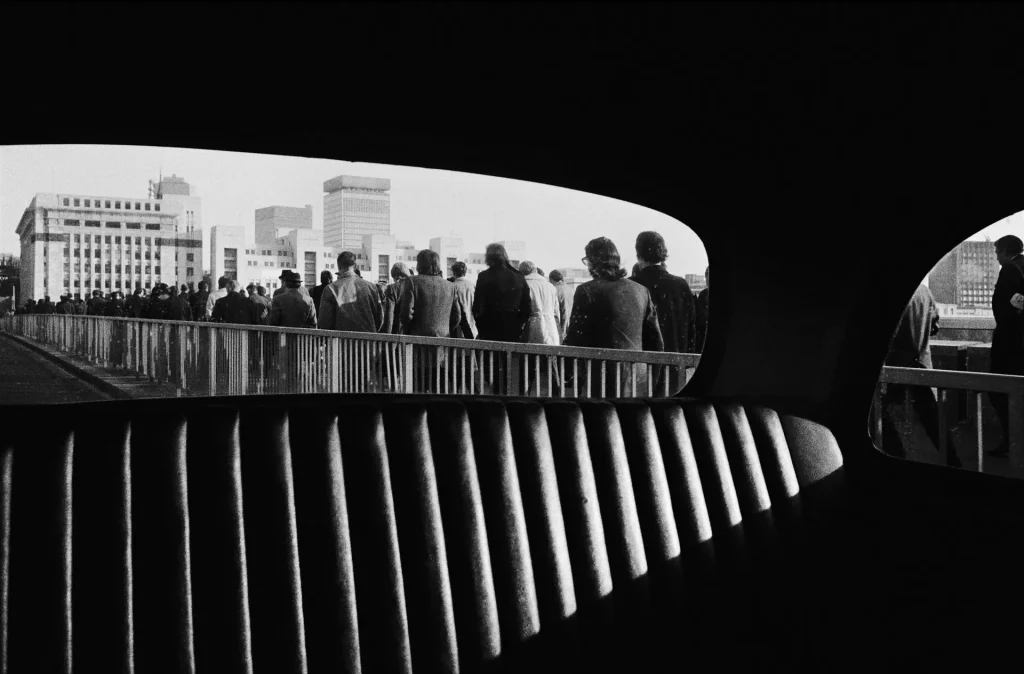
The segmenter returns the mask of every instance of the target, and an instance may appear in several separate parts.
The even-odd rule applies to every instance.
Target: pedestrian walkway
[[[109,400],[110,396],[12,339],[0,336],[0,405],[60,403],[66,403]]]

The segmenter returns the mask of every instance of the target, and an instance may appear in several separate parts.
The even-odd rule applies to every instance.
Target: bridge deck
[[[11,339],[0,337],[0,405],[15,404],[65,403],[89,401],[109,400],[110,396]]]

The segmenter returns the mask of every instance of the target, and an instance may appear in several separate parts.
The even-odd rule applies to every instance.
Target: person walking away
[[[73,313],[76,315],[87,315],[87,307],[86,303],[82,298],[80,294],[76,294],[75,298],[72,304]]]
[[[273,298],[269,315],[269,325],[288,328],[316,328],[316,312],[313,306],[311,298],[304,295],[299,291],[301,279],[297,273],[291,272],[285,282],[285,291]]]
[[[590,241],[585,248],[585,256],[582,260],[594,279],[579,286],[575,293],[571,318],[565,341],[565,345],[596,348],[638,351],[663,351],[664,346],[654,304],[649,292],[645,287],[626,278],[626,271],[620,268],[620,257],[616,245],[608,238],[600,237]],[[591,395],[597,397],[614,397],[616,393],[615,367],[608,367],[604,383],[605,392],[602,396],[602,383],[596,376],[591,376]],[[637,364],[626,372],[635,380],[638,395],[646,395],[646,365]],[[621,381],[622,389],[617,393],[631,392],[633,383],[628,376]],[[585,380],[586,374],[581,371],[576,374]]]
[[[424,249],[417,254],[417,274],[405,284],[399,302],[398,311],[404,334],[426,337],[448,337],[460,327],[461,316],[454,285],[444,278],[439,256],[435,251]],[[445,356],[445,351],[441,349],[433,349],[435,358],[419,362],[418,375],[424,392],[438,393],[445,389],[440,387],[441,378],[447,377],[450,371]]]
[[[902,314],[892,339],[884,365],[892,367],[931,369],[930,338],[938,333],[938,311],[929,289],[922,284],[915,291]],[[883,449],[893,456],[906,457],[906,449],[890,413],[892,409],[905,404],[914,412],[936,450],[941,451],[939,409],[931,388],[924,386],[908,386],[887,384],[885,393],[882,397]],[[947,434],[946,464],[950,466],[960,467],[961,463],[957,455],[951,434]]]
[[[1024,302],[1024,244],[1017,236],[1007,235],[994,242],[997,261],[1001,267],[992,296],[992,309],[996,323],[991,346],[991,373],[1023,376],[1024,372],[1024,317],[1021,312]],[[987,453],[997,456],[1006,456],[1009,451],[1009,395],[989,393],[989,397],[1003,431],[1003,440]]]
[[[555,269],[549,273],[549,280],[558,293],[559,300],[559,313],[560,311],[559,325],[560,343],[564,342],[565,336],[572,310],[573,304],[573,291],[564,281],[563,275]]]
[[[452,336],[458,338],[475,339],[477,332],[475,320],[472,313],[472,309],[475,293],[475,283],[466,278],[467,266],[464,262],[458,261],[453,264],[452,269],[454,277],[453,285],[455,290],[455,297],[458,304],[461,317],[460,322]]]
[[[363,279],[355,274],[356,256],[348,251],[343,251],[337,258],[338,272],[337,279],[323,290],[317,320],[319,329],[341,331],[378,333],[384,322],[383,310],[376,289],[372,283]],[[375,359],[371,357],[371,373],[368,377],[371,389],[379,389],[380,383],[377,378]]]
[[[110,298],[106,304],[104,310],[104,316],[111,317],[120,318],[124,317],[126,308],[123,293],[119,291],[116,291],[112,293]]]
[[[229,294],[228,287],[230,280],[227,276],[221,276],[218,280],[218,290],[209,294],[207,298],[204,313],[204,317],[210,320],[214,320],[213,313],[216,303],[225,297]]]
[[[332,272],[328,270],[323,270],[320,275],[320,284],[308,292],[314,307],[318,311],[324,290],[333,280],[333,276]]]
[[[388,334],[401,334],[401,321],[395,320],[397,304],[406,281],[411,276],[408,266],[403,262],[397,262],[392,266],[391,275],[393,282],[385,288],[382,303],[383,315],[384,317],[380,332]]]
[[[73,312],[69,297],[61,294],[60,299],[55,308],[55,313],[62,315],[71,315]]]
[[[94,290],[92,294],[93,295],[87,304],[87,315],[94,316],[102,316],[104,313],[103,309],[105,304],[105,301],[100,290]]]
[[[252,307],[248,299],[240,295],[241,287],[239,281],[226,279],[225,295],[217,299],[211,314],[211,321],[246,326],[255,324]]]
[[[665,351],[676,353],[694,353],[696,339],[695,298],[686,280],[669,273],[665,266],[668,253],[664,239],[658,232],[646,231],[639,234],[635,243],[638,271],[632,280],[647,288],[655,305]],[[658,368],[662,370],[653,385],[661,390],[664,371],[669,373],[669,395],[674,395],[685,385],[686,373],[677,368]]]
[[[206,312],[206,308],[209,295],[209,287],[205,281],[201,281],[198,286],[199,290],[190,296],[190,306],[194,321],[208,320],[209,317]]]
[[[561,341],[559,325],[561,320],[558,291],[537,270],[532,261],[523,261],[518,268],[526,281],[531,303],[531,313],[524,327],[522,342],[536,344],[560,345]],[[557,375],[557,359],[545,358],[545,365],[541,372],[541,381],[531,381],[531,376],[536,370],[531,371],[528,367],[522,369],[524,381],[530,381],[529,389],[521,388],[525,394],[531,396],[538,395],[549,386],[552,391],[560,384]],[[551,383],[545,387],[545,380]]]
[[[269,325],[269,316],[272,305],[271,299],[266,297],[266,289],[261,286],[254,286],[250,293],[250,302],[253,307],[255,320],[257,325]]]
[[[188,300],[187,289],[182,292],[175,293],[171,298],[168,315],[168,320],[177,321],[192,321],[192,311]]]
[[[254,312],[250,301],[240,294],[241,283],[233,279],[226,279],[225,295],[215,301],[210,320],[213,322],[241,326],[250,326],[255,324]],[[231,351],[231,332],[213,328],[207,328],[211,333],[216,332],[217,346],[217,373],[231,373],[232,359],[247,359],[250,375],[253,371],[253,355],[252,340],[249,341],[250,347],[247,353]],[[241,386],[238,380],[226,382],[228,394],[239,393],[244,395],[259,388],[250,376],[249,388]],[[239,372],[241,363],[234,371]]]
[[[695,344],[696,353],[702,353],[705,345],[708,321],[709,309],[709,291],[710,287],[709,278],[709,266],[705,271],[705,287],[699,294],[695,303],[695,313],[696,325],[695,334],[696,346]]]
[[[472,311],[476,323],[478,340],[506,342],[519,342],[523,327],[531,313],[530,297],[526,282],[521,273],[511,265],[504,245],[493,243],[487,246],[485,253],[485,263],[488,268],[480,273],[477,280]],[[485,365],[484,374],[485,383],[490,387],[499,386],[505,379],[505,364],[502,358],[496,359],[494,372],[489,367],[490,360],[485,353],[480,353]]]

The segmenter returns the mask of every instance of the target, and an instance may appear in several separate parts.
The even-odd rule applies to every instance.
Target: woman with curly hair
[[[626,278],[627,271],[620,267],[620,255],[614,243],[608,238],[602,237],[591,240],[585,247],[586,256],[582,260],[594,279],[578,287],[574,296],[573,307],[564,345],[609,349],[620,349],[636,351],[663,351],[664,347],[655,307],[647,288]],[[606,396],[615,395],[615,367],[607,369]],[[640,365],[632,369],[638,384],[638,392],[646,380],[640,381],[647,367]],[[594,380],[591,390],[600,396],[600,382]],[[624,380],[622,390],[629,390],[631,384]]]

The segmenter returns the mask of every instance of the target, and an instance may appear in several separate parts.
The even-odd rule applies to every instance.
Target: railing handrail
[[[285,334],[309,335],[313,334],[396,344],[417,344],[431,346],[459,347],[524,354],[533,354],[585,359],[695,367],[700,359],[700,354],[686,353],[623,350],[557,345],[534,344],[518,342],[501,342],[475,339],[426,337],[398,334],[325,330],[310,328],[291,328],[211,322],[182,321],[62,314],[48,314],[68,320],[81,320],[178,325],[185,323],[220,330],[241,330]]]
[[[1024,393],[1024,376],[918,368],[892,367],[887,366],[882,368],[879,383],[924,386],[932,388],[942,388],[986,392],[1013,394]]]

